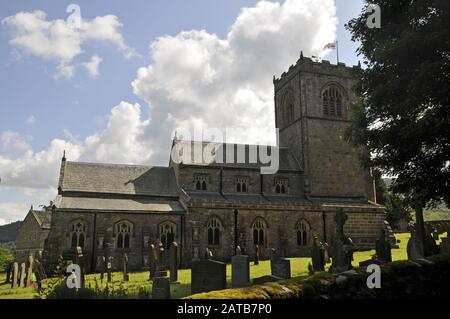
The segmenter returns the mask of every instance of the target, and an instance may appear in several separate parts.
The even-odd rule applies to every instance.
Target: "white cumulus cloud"
[[[21,12],[3,19],[2,23],[10,28],[11,32],[11,37],[10,44],[21,52],[33,55],[57,63],[57,72],[56,77],[64,77],[69,78],[74,75],[76,65],[73,64],[73,59],[83,52],[83,44],[89,41],[99,41],[111,43],[120,49],[128,59],[136,54],[134,50],[126,45],[120,30],[122,25],[117,17],[113,15],[98,16],[91,20],[87,20],[81,19],[80,27],[76,27],[62,19],[48,20],[45,11],[37,10],[32,12]]]
[[[86,69],[90,75],[94,77],[99,76],[99,66],[102,61],[102,58],[97,55],[93,55],[90,60],[90,61],[83,64]]]

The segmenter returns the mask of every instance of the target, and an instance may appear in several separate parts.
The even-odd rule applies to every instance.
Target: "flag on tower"
[[[335,49],[336,47],[336,43],[334,42],[330,43],[329,43],[324,46],[323,50],[330,49]]]

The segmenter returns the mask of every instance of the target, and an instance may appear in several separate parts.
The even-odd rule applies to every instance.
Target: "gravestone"
[[[341,207],[336,213],[334,220],[335,222],[335,234],[333,242],[332,251],[332,264],[330,270],[333,272],[343,272],[349,270],[353,268],[351,263],[353,259],[354,244],[349,237],[345,236],[344,231],[344,225],[347,219],[347,216]]]
[[[154,278],[158,262],[157,250],[154,244],[150,244],[152,245],[149,245],[149,279],[151,280]]]
[[[236,247],[236,251],[235,255],[241,255],[242,253],[241,247],[239,245],[237,246]]]
[[[34,262],[34,273],[36,278],[36,282],[38,287],[38,292],[40,292],[42,287],[42,280],[46,278],[43,277],[45,277],[43,267],[39,260],[37,258]]]
[[[85,258],[83,254],[82,247],[78,246],[77,245],[75,252],[75,264],[77,264],[80,268],[80,284],[83,289],[85,286]]]
[[[170,249],[170,283],[174,284],[179,283],[178,280],[178,245],[176,242],[172,242]]]
[[[25,287],[26,268],[26,264],[24,263],[21,264],[20,277],[20,287]]]
[[[376,251],[377,259],[381,262],[390,262],[392,261],[391,248],[390,242],[386,240],[386,235],[384,230],[383,228],[380,232],[380,237],[376,241]]]
[[[423,244],[418,237],[414,228],[412,226],[411,229],[411,236],[407,244],[407,250],[408,260],[412,260],[423,259],[424,257],[424,251]]]
[[[271,260],[277,257],[277,252],[275,248],[270,248],[269,252],[270,254],[270,258]]]
[[[329,246],[327,242],[325,242],[323,243],[324,253],[324,258],[325,264],[330,263],[331,263],[330,252],[329,250]]]
[[[164,248],[163,248],[161,243],[159,243],[159,252],[157,265],[155,273],[154,278],[162,278],[167,277],[167,273],[164,261]]]
[[[290,261],[286,259],[279,257],[275,257],[270,260],[272,277],[273,276],[275,276],[280,278],[285,279],[291,278],[291,274]]]
[[[11,287],[13,288],[17,288],[18,286],[19,267],[19,266],[17,262],[14,262],[13,267],[12,279],[12,283]]]
[[[321,242],[318,240],[317,236],[314,236],[312,248],[311,247],[312,264],[314,271],[324,271],[325,264],[324,255],[324,249]]]
[[[206,248],[205,251],[205,259],[207,259],[208,260],[213,258],[213,254],[211,250],[208,248]]]
[[[111,256],[109,256],[107,260],[107,282],[112,282],[112,265],[113,257]]]
[[[238,255],[231,257],[232,278],[231,283],[231,288],[237,288],[249,286],[250,282],[250,258],[245,255]]]
[[[153,279],[152,292],[152,298],[155,299],[170,299],[170,285],[169,278],[163,277],[156,277]]]
[[[33,276],[33,272],[34,260],[33,256],[30,255],[28,259],[28,267],[27,274],[26,287],[30,287],[32,283]]]
[[[259,285],[268,282],[272,282],[282,280],[283,278],[278,277],[271,275],[267,275],[259,277],[253,279],[253,284],[255,285]]]
[[[199,260],[192,262],[191,279],[191,292],[192,294],[209,291],[226,289],[226,264],[218,261],[208,260]]]
[[[104,278],[104,275],[107,271],[107,263],[106,256],[101,256],[100,259],[100,278],[102,282]]]
[[[254,250],[254,265],[258,265],[259,263],[259,246],[257,245],[255,245]]]
[[[5,283],[10,283],[11,279],[11,272],[12,268],[11,263],[7,263],[6,268],[6,278]]]
[[[426,225],[425,229],[426,229],[424,237],[425,237],[425,251],[427,252],[427,256],[438,254],[439,254],[439,248],[436,243],[432,236],[432,231],[431,226],[427,225]]]
[[[125,281],[129,281],[128,266],[128,258],[127,254],[124,254],[123,257],[123,280]]]

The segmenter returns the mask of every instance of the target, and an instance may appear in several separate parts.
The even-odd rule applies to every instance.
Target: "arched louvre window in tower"
[[[341,92],[337,86],[332,85],[323,91],[322,96],[323,115],[325,116],[343,118],[343,98]]]

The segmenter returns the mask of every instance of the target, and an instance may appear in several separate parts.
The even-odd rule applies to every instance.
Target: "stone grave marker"
[[[284,279],[282,278],[271,275],[266,275],[264,276],[258,277],[253,279],[253,284],[255,285],[259,285],[268,282],[272,282]]]
[[[336,213],[334,220],[335,222],[335,232],[332,249],[332,263],[330,271],[335,272],[341,272],[349,270],[353,268],[351,262],[353,258],[354,245],[349,237],[345,236],[344,231],[344,225],[348,217],[344,212],[341,207]]]
[[[391,248],[390,242],[386,240],[386,235],[384,230],[382,229],[380,232],[380,237],[376,241],[376,251],[377,259],[381,262],[390,262],[392,261]]]
[[[107,265],[106,256],[101,256],[100,258],[99,256],[100,264],[100,278],[102,282],[104,278],[104,274],[107,272]]]
[[[124,254],[123,257],[123,280],[125,281],[129,281],[128,266],[128,258],[127,254]]]
[[[82,247],[78,246],[76,247],[75,256],[75,264],[77,264],[80,268],[80,284],[83,289],[85,286],[85,256],[84,258]]]
[[[165,277],[156,277],[153,279],[152,292],[152,298],[155,299],[170,299],[170,285],[169,278]]]
[[[206,248],[205,251],[205,259],[207,259],[208,260],[213,258],[213,254],[211,250],[208,248]]]
[[[33,275],[34,260],[33,256],[30,255],[28,258],[28,267],[27,274],[26,287],[30,287],[32,283]]]
[[[245,287],[250,285],[250,258],[245,255],[238,255],[231,257],[232,278],[231,283],[231,288],[236,288]]]
[[[276,257],[271,259],[270,264],[271,262],[271,271],[272,275],[280,278],[285,279],[291,278],[291,274],[290,261],[286,259],[280,257]]]
[[[113,257],[111,256],[109,256],[107,262],[107,282],[112,282],[112,265]]]
[[[14,262],[13,267],[12,279],[12,283],[11,287],[13,288],[17,288],[18,286],[19,267],[19,266],[17,262]]]
[[[241,247],[239,245],[237,246],[236,247],[236,254],[234,255],[241,255],[242,253]]]
[[[324,249],[322,245],[322,244],[317,237],[318,236],[314,236],[312,248],[311,247],[312,264],[314,271],[324,271],[325,266],[324,253]]]
[[[25,287],[26,268],[26,264],[24,263],[21,264],[20,277],[20,287]]]
[[[151,280],[154,278],[156,270],[158,263],[158,257],[156,248],[154,244],[150,244],[149,247],[149,279]]]
[[[218,261],[208,260],[199,260],[192,262],[191,279],[191,292],[192,294],[209,291],[226,289],[226,264]]]
[[[255,245],[254,250],[254,265],[258,265],[259,263],[259,246],[257,245]]]
[[[174,284],[179,283],[178,280],[178,245],[176,242],[172,242],[171,246],[169,250],[170,254],[170,265],[169,269],[170,273],[170,283]]]

